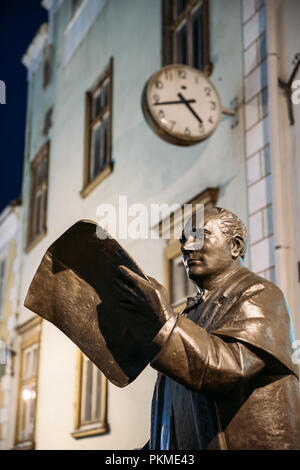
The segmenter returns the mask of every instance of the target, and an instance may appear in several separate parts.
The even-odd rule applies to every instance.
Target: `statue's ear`
[[[232,256],[235,260],[236,259],[243,255],[244,249],[244,245],[245,247],[244,241],[242,237],[238,235],[234,235],[232,238],[232,243],[231,250]]]

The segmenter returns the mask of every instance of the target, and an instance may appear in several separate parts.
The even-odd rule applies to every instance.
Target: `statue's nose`
[[[182,251],[183,253],[187,253],[191,251],[194,251],[192,242],[190,241],[186,241],[182,246]]]
[[[189,239],[191,240],[187,240],[183,243],[181,248],[182,252],[187,254],[187,253],[200,250],[203,248],[203,240],[193,239]]]

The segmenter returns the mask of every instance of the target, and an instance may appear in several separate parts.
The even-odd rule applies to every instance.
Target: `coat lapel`
[[[246,277],[251,274],[249,270],[245,268],[241,268],[223,281],[213,290],[204,302],[200,299],[188,308],[184,312],[188,318],[196,323],[207,331],[212,331],[218,327],[218,325],[224,318],[239,297],[239,286],[241,285],[241,281]]]

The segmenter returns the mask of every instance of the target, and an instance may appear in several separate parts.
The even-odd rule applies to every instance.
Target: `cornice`
[[[40,54],[48,37],[48,23],[43,23],[40,27],[28,48],[22,58],[22,63],[29,69],[35,68],[39,60]]]

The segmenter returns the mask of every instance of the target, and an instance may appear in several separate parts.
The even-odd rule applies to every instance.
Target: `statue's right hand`
[[[125,312],[128,317],[128,322],[130,327],[135,329],[135,334],[139,329],[139,334],[153,338],[173,313],[168,301],[168,295],[166,289],[153,278],[146,280],[125,266],[120,266],[115,281],[115,287],[116,293],[120,302],[124,307]]]

